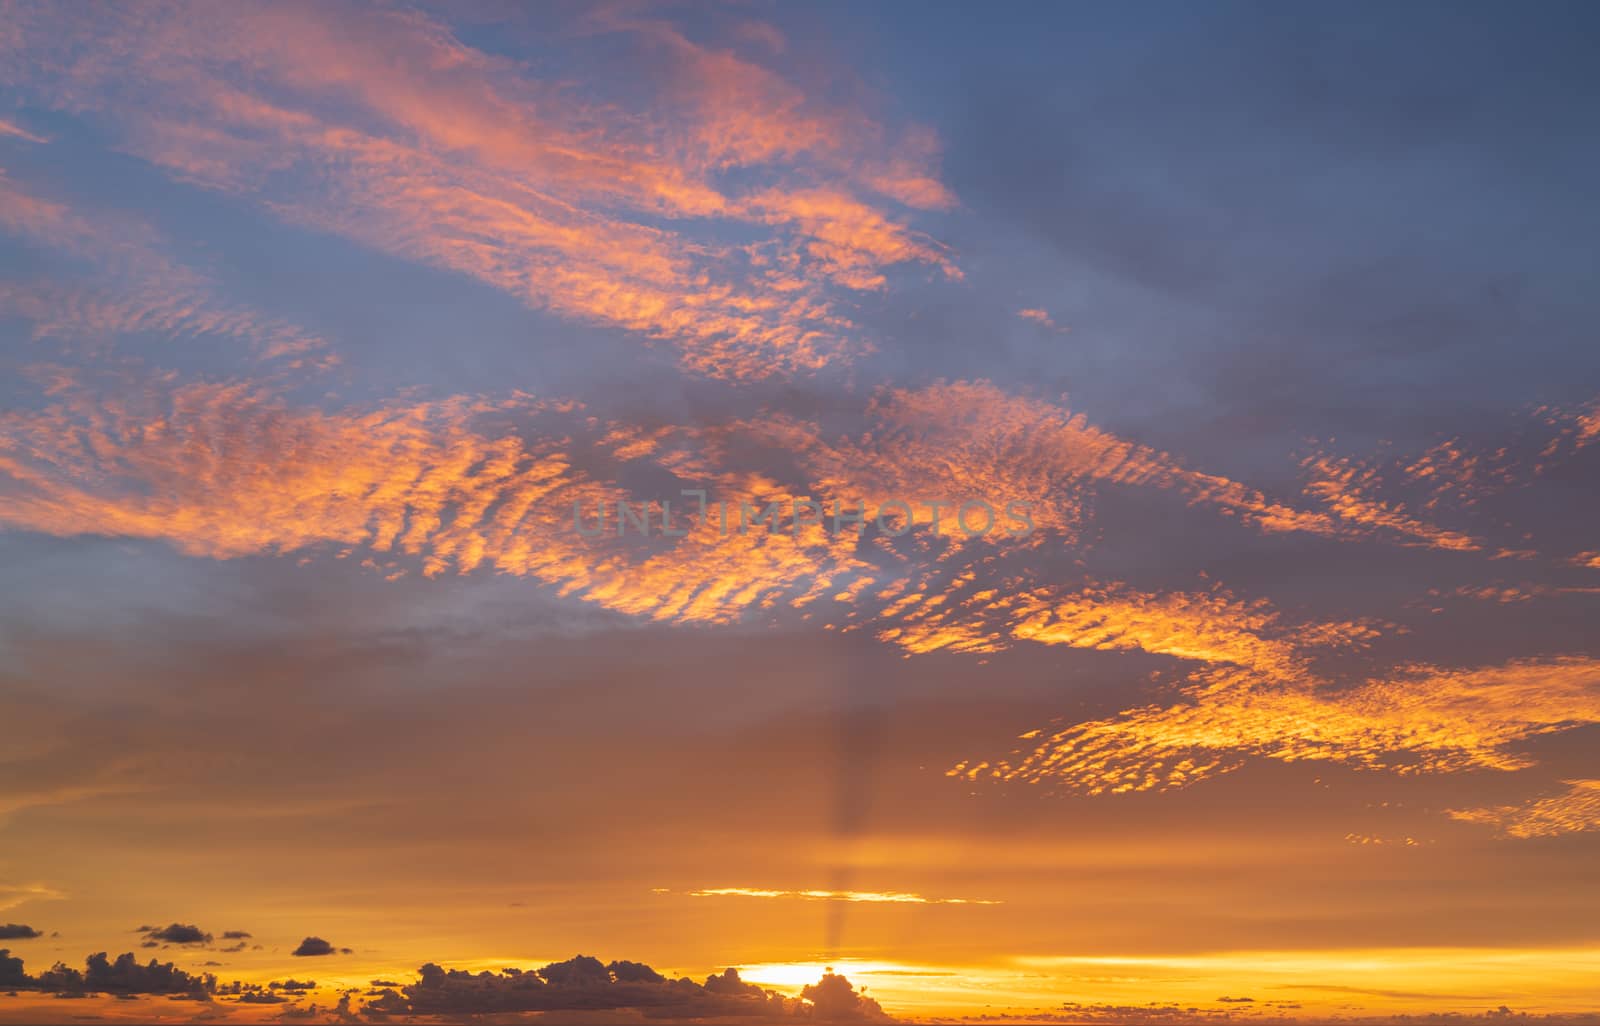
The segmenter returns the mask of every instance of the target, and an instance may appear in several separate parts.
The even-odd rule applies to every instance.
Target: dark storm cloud
[[[10,954],[9,949],[0,948],[0,987],[18,988],[26,986],[31,982],[31,978],[25,973],[23,960]]]
[[[205,1000],[216,987],[215,977],[209,974],[197,975],[191,974],[171,963],[161,963],[154,960],[141,964],[131,952],[120,955],[114,961],[103,952],[87,956],[83,972],[60,964],[28,980],[30,988],[68,995],[103,993],[119,995],[181,995]]]
[[[367,1016],[414,1015],[453,1016],[524,1012],[637,1010],[649,1018],[674,1019],[737,1015],[760,1019],[807,1017],[838,1022],[891,1022],[877,1002],[856,991],[846,978],[828,973],[816,984],[804,988],[800,999],[792,999],[741,980],[734,968],[708,977],[702,985],[688,978],[668,979],[647,965],[626,961],[603,962],[582,955],[532,971],[509,969],[498,973],[446,970],[431,962],[421,968],[419,982],[396,990],[386,990],[362,1010]]]
[[[141,964],[130,951],[112,959],[104,952],[88,955],[81,971],[61,963],[35,975],[27,973],[23,961],[0,948],[0,989],[43,992],[66,998],[103,994],[124,998],[161,995],[174,1000],[210,1001],[217,997],[233,998],[248,1004],[282,1004],[315,988],[315,982],[294,980],[276,981],[266,986],[236,981],[220,984],[214,974],[189,972],[173,964],[154,960]],[[207,961],[206,967],[219,964]]]
[[[191,924],[180,924],[175,922],[165,927],[141,926],[137,932],[147,934],[146,947],[152,942],[182,945],[201,945],[213,943],[213,935]]]
[[[337,1003],[330,1007],[323,1007],[313,1003],[305,1007],[295,1006],[285,1007],[278,1015],[279,1020],[305,1020],[331,1022],[353,1023],[362,1021],[352,1007],[352,992],[343,993]]]
[[[13,940],[32,939],[43,936],[43,932],[27,925],[11,923],[0,924],[0,940]]]
[[[647,965],[625,960],[612,962],[608,968],[613,979],[620,983],[657,983],[664,982],[665,978]]]
[[[892,1020],[875,1001],[856,991],[845,977],[828,971],[817,983],[805,986],[801,994],[802,1000],[811,1002],[811,1017],[831,1022],[886,1022]]]
[[[304,938],[295,950],[291,952],[291,956],[302,957],[311,957],[333,955],[337,949],[329,942],[319,937],[309,936]],[[344,953],[349,953],[347,948]]]
[[[280,1004],[287,1003],[289,999],[276,994],[256,992],[247,992],[238,997],[237,1002],[247,1004]]]

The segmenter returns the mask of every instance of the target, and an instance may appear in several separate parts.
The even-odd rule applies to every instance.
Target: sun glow
[[[785,963],[762,963],[737,967],[742,979],[762,985],[783,988],[798,988],[814,983],[825,973],[830,972],[845,976],[853,980],[873,974],[915,971],[919,968],[892,962],[841,960]]]

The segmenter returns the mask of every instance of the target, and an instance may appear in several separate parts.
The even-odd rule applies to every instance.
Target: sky
[[[0,35],[0,1021],[499,1022],[1600,1022],[1600,531],[1600,402],[1595,7],[1571,4],[305,4],[5,4]]]

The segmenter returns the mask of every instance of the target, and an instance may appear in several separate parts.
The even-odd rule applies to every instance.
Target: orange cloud
[[[877,123],[818,105],[773,71],[658,24],[596,13],[586,30],[625,34],[662,58],[657,92],[623,99],[533,78],[526,66],[474,49],[420,13],[379,10],[358,18],[338,8],[267,5],[97,16],[62,10],[29,12],[15,34],[13,57],[37,73],[27,83],[45,102],[70,108],[114,106],[126,147],[181,178],[253,197],[282,218],[416,261],[471,275],[533,306],[675,343],[687,367],[716,377],[745,378],[816,368],[857,346],[852,323],[832,309],[829,288],[881,289],[887,265],[923,262],[958,277],[947,250],[861,197],[874,190],[923,207],[948,205],[929,169],[937,149],[922,135],[899,153]],[[733,190],[723,173],[733,167],[755,172],[756,183]],[[734,244],[729,229],[765,236]]]
[[[248,385],[190,385],[131,404],[77,391],[43,411],[0,415],[0,471],[12,484],[0,497],[0,524],[59,535],[96,534],[164,540],[189,555],[223,558],[328,545],[418,559],[425,574],[487,568],[538,579],[611,609],[661,620],[723,622],[780,601],[803,606],[866,568],[850,555],[855,540],[811,523],[796,531],[727,531],[712,516],[688,521],[689,503],[675,513],[689,534],[659,553],[626,537],[584,538],[573,519],[628,498],[622,490],[576,469],[569,446],[478,433],[472,421],[497,409],[533,415],[546,408],[518,399],[502,406],[461,400],[392,406],[369,412],[330,413],[288,406]],[[728,473],[706,481],[732,507],[794,501],[792,492],[761,476]],[[662,510],[650,511],[659,527]]]
[[[1123,441],[1054,406],[1005,395],[984,382],[885,392],[869,408],[870,432],[828,444],[815,425],[784,419],[691,429],[596,424],[584,442],[571,404],[461,399],[332,412],[290,405],[249,384],[162,385],[140,398],[123,383],[108,397],[67,379],[43,409],[0,413],[0,525],[61,535],[97,534],[162,540],[191,555],[219,558],[314,549],[363,550],[383,569],[465,573],[481,568],[531,578],[606,609],[665,622],[724,623],[785,608],[820,610],[911,654],[938,651],[989,653],[1023,642],[1164,655],[1198,664],[1176,702],[1144,706],[1033,737],[1034,748],[997,761],[958,764],[951,775],[1047,783],[1090,794],[1170,789],[1226,772],[1249,758],[1326,761],[1399,773],[1521,769],[1534,764],[1518,747],[1528,739],[1600,721],[1600,663],[1579,657],[1525,660],[1467,670],[1415,664],[1349,688],[1319,678],[1311,663],[1318,652],[1366,645],[1379,629],[1370,621],[1291,623],[1265,602],[1240,599],[1226,590],[1156,593],[1117,582],[1066,586],[1031,583],[1027,570],[1006,577],[997,560],[1042,538],[1072,540],[1081,524],[1081,487],[1099,481],[1174,490],[1272,530],[1287,524],[1323,525],[1234,482],[1189,471],[1170,456]],[[1035,502],[1036,534],[1019,539],[919,532],[873,546],[820,522],[730,531],[726,517],[805,499],[859,501],[879,513],[895,494]],[[676,537],[583,536],[573,521],[630,498],[604,465],[647,460],[708,494],[705,516],[686,498],[675,509]],[[789,453],[797,480],[741,467],[735,451],[743,441]],[[494,432],[488,425],[510,419],[530,429]],[[647,515],[659,526],[665,510],[653,503]]]
[[[1085,416],[1039,400],[1008,394],[988,381],[939,383],[922,389],[884,389],[868,408],[873,430],[861,439],[825,443],[802,425],[784,423],[786,446],[802,455],[811,477],[831,493],[863,495],[875,503],[888,496],[942,496],[956,502],[982,498],[998,509],[1012,501],[1031,505],[1034,527],[1073,537],[1084,516],[1085,488],[1095,484],[1141,486],[1177,491],[1194,504],[1214,507],[1268,532],[1297,531],[1326,535],[1336,533],[1333,523],[1322,514],[1297,511],[1235,481],[1187,469],[1172,455],[1125,440],[1089,424]]]
[[[1575,408],[1542,407],[1535,412],[1544,425],[1553,432],[1540,454],[1541,463],[1536,466],[1536,472],[1543,472],[1570,455],[1583,450],[1600,438],[1600,397]]]
[[[1401,466],[1400,471],[1406,478],[1424,485],[1432,492],[1426,508],[1435,508],[1445,496],[1451,498],[1463,506],[1476,505],[1486,493],[1511,485],[1515,479],[1509,460],[1509,450],[1504,447],[1488,453],[1474,452],[1459,439],[1451,439],[1433,446],[1416,459]]]
[[[1584,451],[1600,433],[1600,400],[1574,407],[1541,407],[1534,411],[1532,425],[1523,425],[1498,446],[1474,445],[1456,436],[1437,443],[1417,454],[1361,459],[1316,452],[1301,461],[1307,477],[1304,492],[1324,505],[1346,533],[1359,537],[1392,536],[1401,544],[1457,552],[1490,552],[1495,559],[1538,560],[1542,552],[1528,545],[1532,537],[1504,517],[1518,511],[1511,502],[1491,511],[1489,501],[1528,484]],[[1478,526],[1475,531],[1443,525],[1449,519]],[[1499,537],[1498,545],[1485,540]]]
[[[1289,762],[1319,760],[1402,773],[1524,769],[1535,763],[1514,746],[1535,737],[1600,722],[1600,661],[1579,657],[1512,661],[1498,666],[1453,670],[1419,664],[1353,688],[1341,689],[1319,682],[1279,683],[1245,670],[1208,670],[1194,675],[1179,704],[1146,706],[1056,731],[1017,760],[957,764],[950,775],[1047,783],[1090,794],[1172,789],[1237,767],[1248,756]]]
[[[1492,826],[1505,836],[1520,838],[1545,837],[1600,829],[1600,780],[1580,779],[1565,782],[1568,789],[1557,795],[1531,800],[1523,804],[1448,811],[1451,817],[1458,820]]]
[[[462,399],[333,412],[291,406],[248,384],[164,387],[135,402],[93,394],[70,380],[58,384],[54,406],[0,417],[0,468],[14,483],[0,502],[0,523],[58,534],[97,534],[164,539],[188,554],[221,558],[315,547],[363,548],[377,561],[412,557],[428,575],[485,568],[534,578],[619,612],[669,621],[727,622],[753,611],[805,607],[827,598],[858,628],[872,622],[880,638],[910,651],[993,652],[1021,641],[1107,649],[1136,649],[1289,677],[1299,673],[1301,647],[1359,643],[1374,632],[1367,624],[1282,625],[1274,611],[1215,590],[1199,594],[1142,592],[1120,584],[1046,588],[1028,584],[1026,571],[1000,589],[999,553],[1077,538],[1087,484],[1100,481],[1174,488],[1274,529],[1296,523],[1321,526],[1239,484],[1187,471],[1170,457],[1123,442],[1052,406],[1007,396],[985,383],[882,394],[868,411],[872,430],[857,440],[822,441],[816,426],[784,419],[687,429],[609,424],[588,443],[572,442],[570,408],[515,398],[502,404]],[[617,504],[630,498],[598,464],[648,460],[707,494],[704,517],[692,497],[674,499],[676,538],[659,537],[664,508],[650,504],[655,539],[619,538]],[[826,516],[807,524],[740,525],[775,502],[788,512],[802,501],[921,529],[902,538],[835,528]],[[795,479],[741,465],[732,452],[740,442],[775,447],[793,455]],[[559,416],[548,438],[485,434],[479,424],[490,412],[502,417]],[[593,524],[603,503],[612,527],[600,537],[583,537],[573,521]]]
[[[855,903],[993,905],[1002,903],[994,900],[958,898],[932,898],[910,892],[884,892],[845,890],[781,890],[734,887],[698,889],[687,893],[693,897],[739,897],[842,901]]]
[[[1303,462],[1311,481],[1306,485],[1305,492],[1321,501],[1341,520],[1357,527],[1392,532],[1411,539],[1409,543],[1447,550],[1464,552],[1479,551],[1484,546],[1469,535],[1441,528],[1410,516],[1400,504],[1383,502],[1372,495],[1380,483],[1377,471],[1351,461],[1314,455]]]
[[[38,144],[44,144],[50,142],[47,138],[34,134],[6,119],[0,118],[0,136],[5,136],[22,139],[26,141]]]
[[[1302,674],[1301,653],[1304,649],[1360,644],[1378,632],[1365,624],[1321,624],[1298,630],[1280,624],[1278,613],[1263,601],[1245,603],[1225,592],[1148,594],[1114,584],[1061,595],[1044,588],[1018,597],[1011,607],[1011,634],[1018,639],[1099,650],[1134,649],[1200,662],[1235,665],[1287,680]]]
[[[1060,328],[1046,310],[1039,308],[1026,308],[1018,310],[1018,316],[1048,329],[1065,332],[1066,328]]]

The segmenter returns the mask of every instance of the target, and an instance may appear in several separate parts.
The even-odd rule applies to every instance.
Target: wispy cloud
[[[84,342],[101,350],[121,335],[150,332],[171,338],[210,337],[247,343],[253,357],[292,368],[304,365],[323,369],[338,361],[323,338],[296,325],[229,300],[208,276],[174,259],[159,232],[136,216],[120,212],[83,210],[36,187],[27,186],[0,170],[0,230],[78,262],[85,270],[84,280],[24,276],[0,283],[0,309],[31,322],[35,337],[64,342]]]
[[[56,888],[38,883],[28,884],[0,884],[0,911],[7,911],[36,900],[58,900],[67,898],[67,894]]]
[[[1024,308],[1017,311],[1017,316],[1047,329],[1064,333],[1067,329],[1058,325],[1052,316],[1047,310],[1040,308]]]
[[[686,892],[690,897],[738,897],[772,899],[793,899],[813,901],[838,901],[874,904],[907,904],[994,905],[1002,903],[994,900],[941,897],[930,897],[910,892],[810,889],[806,890],[791,890],[733,887],[699,889]]]
[[[48,144],[49,139],[35,134],[4,118],[0,118],[0,136],[15,138],[38,144]]]
[[[1600,780],[1580,779],[1565,782],[1566,790],[1555,795],[1531,799],[1521,804],[1450,810],[1448,814],[1455,819],[1492,826],[1506,836],[1521,838],[1545,837],[1600,829]]]
[[[653,21],[600,14],[560,45],[581,48],[597,37],[621,37],[655,55],[634,71],[657,76],[656,89],[625,97],[575,93],[567,83],[532,78],[526,66],[474,49],[419,12],[377,11],[358,19],[336,8],[251,6],[147,12],[139,18],[29,9],[12,37],[13,57],[38,74],[18,73],[38,101],[57,105],[110,104],[125,147],[183,179],[251,197],[288,221],[343,235],[388,253],[473,276],[531,305],[675,343],[689,368],[732,379],[815,368],[860,344],[853,326],[828,293],[830,284],[850,291],[882,289],[886,266],[918,262],[958,276],[946,249],[895,218],[879,198],[907,207],[944,208],[951,201],[932,173],[937,148],[915,128],[900,147],[881,124],[817,104],[776,73],[735,52],[693,42],[679,30]],[[732,187],[734,169],[754,174],[756,185]]]
[[[1294,762],[1316,760],[1403,774],[1522,769],[1536,764],[1519,746],[1534,738],[1600,722],[1600,661],[1575,657],[1532,659],[1470,669],[1412,666],[1350,689],[1316,682],[1284,683],[1246,671],[1216,670],[1194,674],[1177,704],[1146,706],[1051,732],[1016,760],[957,764],[951,775],[1045,783],[1088,794],[1174,789],[1234,769],[1249,757]]]

